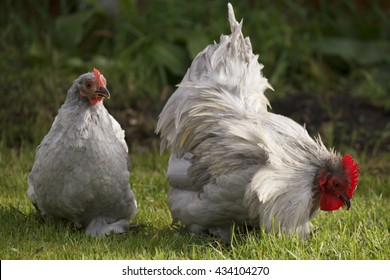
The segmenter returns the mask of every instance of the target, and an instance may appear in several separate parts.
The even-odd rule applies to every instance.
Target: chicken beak
[[[96,91],[95,93],[99,96],[102,97],[104,97],[109,99],[110,98],[110,94],[107,88],[105,87],[99,87]]]
[[[346,208],[348,211],[351,206],[351,203],[349,198],[348,196],[344,196],[342,195],[338,198],[340,198],[346,207]]]

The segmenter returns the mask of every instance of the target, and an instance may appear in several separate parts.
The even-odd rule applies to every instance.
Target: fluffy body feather
[[[102,88],[102,82],[91,73],[87,73],[78,78],[68,92],[67,99],[60,109],[50,130],[37,149],[34,165],[28,179],[29,186],[28,195],[44,219],[67,219],[86,229],[86,233],[92,236],[99,236],[111,232],[123,232],[129,227],[129,219],[135,215],[137,207],[134,195],[130,188],[129,181],[130,172],[127,147],[124,137],[124,133],[119,124],[108,112],[101,101],[97,101],[95,96],[89,101],[79,87],[86,81],[98,84],[97,88]]]
[[[322,177],[342,170],[341,156],[326,148],[320,140],[311,138],[305,128],[288,118],[267,111],[268,101],[263,93],[270,86],[261,73],[262,66],[258,62],[258,57],[252,53],[252,47],[249,38],[244,38],[241,31],[242,23],[236,21],[232,7],[229,3],[229,20],[232,34],[228,36],[222,35],[219,42],[209,46],[197,55],[178,88],[168,101],[160,114],[156,131],[161,135],[161,149],[169,148],[171,152],[167,175],[170,187],[168,199],[173,219],[180,221],[197,233],[210,233],[226,241],[230,240],[231,228],[234,223],[251,225],[255,227],[263,226],[266,231],[279,230],[286,232],[295,232],[303,236],[309,233],[309,222],[319,210],[321,196],[320,183]]]

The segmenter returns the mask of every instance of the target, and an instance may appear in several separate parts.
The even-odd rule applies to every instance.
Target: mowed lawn
[[[220,244],[212,239],[199,237],[188,232],[181,225],[173,225],[166,200],[168,187],[165,174],[168,157],[166,153],[160,155],[157,150],[146,151],[133,147],[131,154],[131,185],[137,197],[139,212],[134,222],[142,226],[126,234],[112,235],[101,238],[91,238],[67,223],[59,224],[42,223],[26,195],[28,174],[32,166],[34,158],[34,147],[15,150],[2,147],[0,151],[0,259],[158,259],[389,259],[390,253],[389,235],[390,225],[390,175],[385,175],[388,168],[389,156],[372,159],[358,156],[361,170],[361,177],[349,212],[344,209],[334,212],[321,212],[313,221],[314,230],[311,238],[301,239],[296,236],[282,236],[261,232],[237,233],[233,238],[231,245]]]

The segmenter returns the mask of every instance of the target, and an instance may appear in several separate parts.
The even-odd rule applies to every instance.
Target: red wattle
[[[103,97],[97,97],[95,98],[90,98],[89,101],[91,105],[96,105],[97,103],[102,101],[103,99]]]
[[[332,211],[337,210],[341,207],[342,207],[344,203],[343,204],[342,200],[335,196],[327,193],[323,193],[321,196],[320,201],[320,209],[324,211]]]

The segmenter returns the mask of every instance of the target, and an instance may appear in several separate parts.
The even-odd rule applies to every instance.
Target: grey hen
[[[86,233],[92,236],[101,236],[110,232],[122,233],[129,228],[129,219],[135,216],[137,209],[136,201],[133,193],[130,188],[129,179],[130,174],[127,145],[124,138],[124,132],[118,123],[108,112],[103,104],[103,99],[111,97],[106,87],[106,80],[96,68],[92,73],[85,73],[75,80],[67,95],[65,102],[61,107],[50,130],[36,150],[36,158],[31,172],[28,178],[29,189],[27,193],[32,202],[39,212],[44,220],[51,220],[66,219],[72,221],[79,227],[85,228]]]

